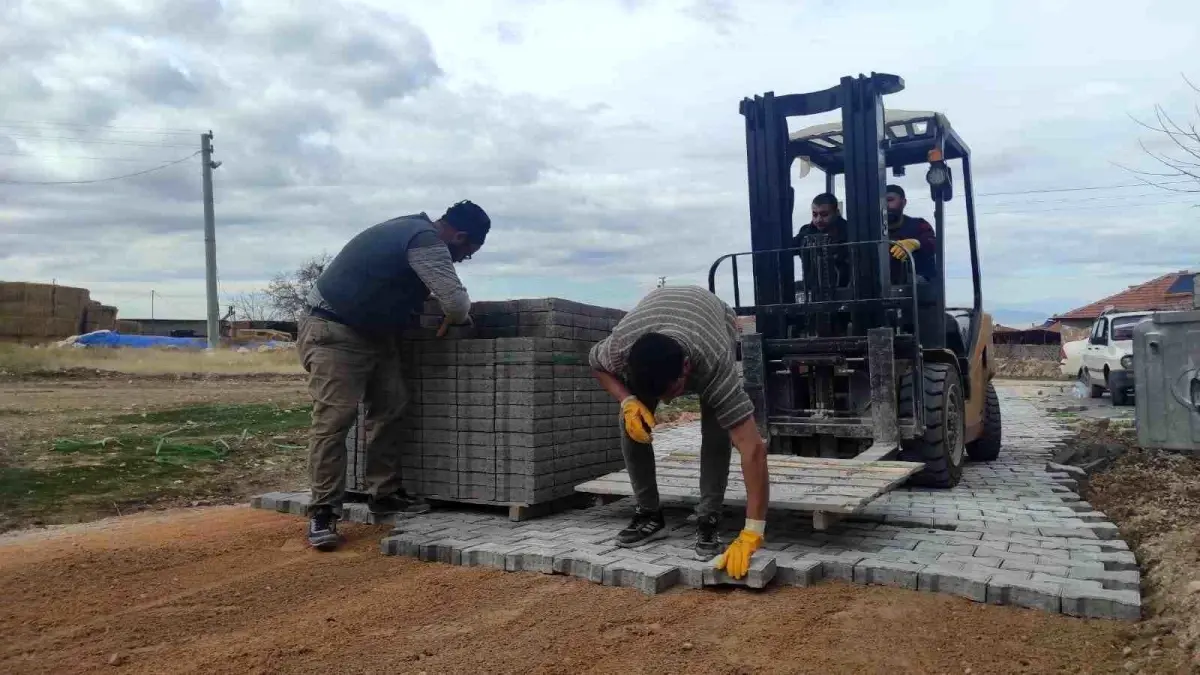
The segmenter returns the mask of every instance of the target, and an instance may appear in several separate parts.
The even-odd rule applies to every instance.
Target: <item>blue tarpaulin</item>
[[[98,331],[78,336],[75,340],[75,344],[83,345],[89,347],[130,347],[135,348],[172,347],[190,349],[202,349],[207,347],[207,338],[194,338],[136,335],[126,335],[111,331]]]

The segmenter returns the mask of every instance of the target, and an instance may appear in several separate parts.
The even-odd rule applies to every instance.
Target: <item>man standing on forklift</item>
[[[696,510],[698,530],[695,551],[698,560],[717,558],[714,565],[736,579],[746,575],[751,554],[763,544],[769,492],[766,446],[755,422],[753,404],[743,386],[735,355],[735,345],[740,331],[734,311],[715,294],[696,286],[664,286],[651,291],[617,324],[611,335],[591,348],[588,359],[594,376],[609,394],[621,404],[622,450],[637,505],[632,522],[616,536],[620,547],[636,547],[669,535],[659,501],[651,436],[656,406],[688,392],[698,393],[701,415],[699,502]],[[740,534],[720,556],[718,521],[727,485],[733,443],[739,451],[746,490],[746,522]]]
[[[887,185],[886,190],[887,215],[890,240],[897,242],[891,248],[891,254],[894,259],[891,272],[893,283],[906,278],[908,266],[905,261],[911,254],[916,273],[924,282],[933,283],[937,274],[935,257],[937,248],[935,231],[928,221],[905,215],[906,197],[904,190],[899,185]]]
[[[835,288],[849,285],[849,268],[847,264],[847,249],[839,244],[845,244],[847,223],[840,213],[837,197],[830,193],[821,193],[814,198],[811,207],[812,218],[810,223],[803,225],[792,240],[792,247],[814,247],[814,250],[797,250],[796,255],[801,258],[802,272],[802,280],[796,287],[813,291],[812,285],[803,282],[816,278],[818,261],[831,261],[834,278],[830,280]]]

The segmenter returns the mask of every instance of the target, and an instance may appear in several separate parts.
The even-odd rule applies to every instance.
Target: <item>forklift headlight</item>
[[[1132,368],[1133,362],[1133,355],[1126,355],[1121,357],[1120,362],[1121,367],[1128,370]]]
[[[931,187],[938,187],[946,184],[949,180],[949,173],[947,169],[944,165],[937,164],[930,167],[926,175],[926,180]]]

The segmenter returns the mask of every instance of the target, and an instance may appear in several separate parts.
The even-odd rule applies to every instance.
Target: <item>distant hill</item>
[[[989,308],[994,321],[1003,325],[1015,328],[1023,328],[1041,324],[1051,315],[1047,312],[1018,308]]]

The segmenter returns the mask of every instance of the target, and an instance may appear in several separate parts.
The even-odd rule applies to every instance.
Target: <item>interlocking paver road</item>
[[[1053,449],[1068,432],[1059,422],[1001,383],[1004,447],[996,462],[967,465],[961,483],[953,490],[902,488],[881,496],[853,518],[822,532],[812,530],[809,516],[781,511],[769,514],[766,547],[755,554],[746,585],[760,587],[773,583],[804,586],[831,579],[954,594],[980,602],[1015,605],[1071,615],[1136,620],[1141,616],[1140,576],[1135,557],[1117,534],[1117,528],[1076,494],[1072,472],[1051,463]],[[655,594],[677,585],[696,587],[730,581],[691,554],[695,527],[688,519],[691,509],[667,506],[671,537],[637,549],[616,548],[613,537],[633,513],[630,498],[603,505],[515,523],[498,514],[448,509],[398,521],[397,528],[380,543],[382,552],[453,564],[576,576],[601,584],[632,587]],[[656,450],[661,453],[699,446],[699,424],[692,423],[656,433]],[[255,498],[254,506],[302,514],[308,494],[272,493]],[[741,525],[741,515],[731,510],[723,525],[723,541],[729,541]],[[348,518],[367,521],[365,506],[348,504]]]

